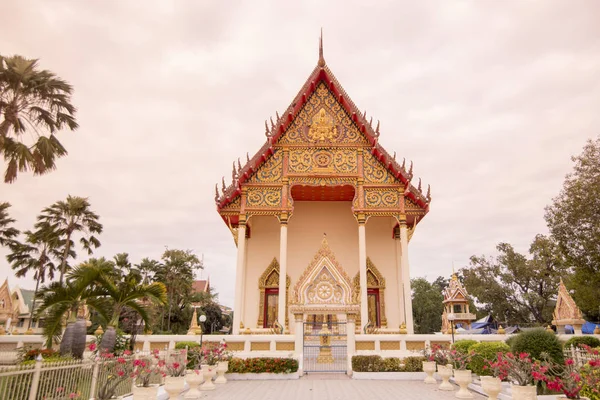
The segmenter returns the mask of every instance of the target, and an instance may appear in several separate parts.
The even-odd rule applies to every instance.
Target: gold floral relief
[[[295,176],[290,178],[290,184],[298,184],[316,186],[325,186],[348,185],[356,186],[356,178],[351,176],[347,177],[333,176],[324,177],[306,176]]]
[[[388,171],[386,167],[369,152],[365,152],[363,156],[363,167],[365,183],[398,183],[398,180]]]
[[[298,113],[286,131],[278,141],[279,144],[315,144],[324,143],[347,144],[367,144],[369,143],[354,123],[341,105],[323,82],[319,82],[316,89],[310,96],[306,103]]]
[[[221,209],[221,213],[225,212],[226,211],[238,211],[241,205],[241,196],[238,195],[237,197],[224,207]]]
[[[365,208],[398,208],[399,194],[397,190],[393,189],[365,188],[364,190]]]
[[[246,200],[246,206],[251,208],[256,207],[281,207],[281,203],[282,197],[281,188],[271,188],[253,187],[249,187]]]
[[[283,151],[277,148],[274,153],[271,157],[267,159],[265,163],[259,167],[259,168],[253,175],[248,182],[257,183],[275,183],[280,182],[283,174]]]
[[[311,149],[290,149],[289,170],[293,173],[334,173],[347,174],[356,173],[358,164],[357,151],[354,149]]]

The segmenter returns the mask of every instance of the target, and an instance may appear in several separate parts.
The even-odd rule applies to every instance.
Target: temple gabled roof
[[[376,158],[393,176],[406,185],[405,190],[406,196],[427,213],[431,199],[429,187],[426,194],[422,192],[420,179],[417,187],[412,185],[413,171],[412,161],[407,171],[405,163],[399,164],[395,159],[395,153],[392,157],[378,142],[380,134],[379,123],[373,128],[372,119],[368,120],[365,112],[361,112],[343,88],[333,73],[326,64],[323,55],[322,36],[319,47],[319,61],[300,90],[291,103],[281,115],[276,112],[276,122],[271,117],[270,124],[265,120],[265,133],[267,140],[256,154],[251,158],[247,157],[247,162],[243,167],[238,159],[237,168],[234,161],[232,176],[233,183],[228,186],[225,185],[225,179],[222,180],[222,195],[218,191],[218,187],[216,187],[215,201],[219,210],[231,203],[241,192],[242,184],[252,177],[262,164],[266,162],[275,151],[274,147],[278,141],[286,132],[321,82],[334,94],[335,98],[351,118],[353,122],[368,141],[371,146],[371,152]]]
[[[444,292],[444,299],[443,303],[467,303],[469,296],[465,288],[460,282],[455,274],[453,274],[448,286]]]

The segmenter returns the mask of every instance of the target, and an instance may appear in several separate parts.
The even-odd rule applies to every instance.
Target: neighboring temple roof
[[[192,285],[192,289],[195,293],[208,292],[210,287],[210,284],[209,279],[205,279],[207,280],[197,280],[193,281]]]
[[[237,173],[234,162],[234,180],[232,184],[226,187],[224,178],[222,184],[222,194],[216,193],[215,201],[219,210],[231,203],[241,192],[242,184],[247,181],[274,152],[274,146],[290,126],[316,89],[320,82],[324,82],[347,113],[371,145],[371,152],[394,176],[406,185],[406,196],[413,201],[427,212],[431,198],[429,188],[426,195],[421,190],[421,183],[416,187],[410,184],[413,174],[412,161],[408,172],[405,167],[405,163],[399,164],[378,142],[379,134],[379,121],[374,129],[372,125],[372,118],[367,120],[366,112],[362,113],[347,94],[333,73],[326,64],[323,55],[322,37],[320,43],[318,63],[294,99],[281,116],[277,113],[276,123],[271,118],[271,127],[265,122],[267,141],[253,157],[248,159],[244,166],[238,161]]]

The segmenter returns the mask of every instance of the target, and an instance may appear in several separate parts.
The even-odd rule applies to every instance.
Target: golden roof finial
[[[323,54],[323,30],[321,27],[321,34],[319,40],[319,55],[318,66],[323,67],[325,66],[325,62]]]

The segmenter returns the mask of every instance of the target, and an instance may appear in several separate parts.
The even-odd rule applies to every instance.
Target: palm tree
[[[10,183],[16,180],[18,171],[23,172],[30,169],[36,174],[41,175],[56,168],[55,160],[67,154],[66,150],[55,136],[56,132],[66,127],[72,131],[79,128],[75,118],[76,109],[71,103],[72,86],[49,71],[38,69],[38,60],[25,58],[17,55],[6,57],[0,55],[0,118],[0,154],[4,155],[7,166],[3,182]]]
[[[100,274],[99,285],[110,299],[112,307],[112,315],[99,347],[100,351],[104,351],[113,352],[116,342],[116,328],[118,328],[120,315],[126,308],[130,308],[139,314],[146,326],[150,326],[151,322],[148,312],[148,302],[151,301],[163,305],[167,303],[166,289],[165,285],[159,282],[148,284],[142,284],[142,275],[134,270],[126,275],[119,276],[109,272]]]
[[[11,205],[7,202],[2,202],[0,205],[0,246],[9,246],[14,243],[14,238],[19,235],[19,231],[15,228],[11,226],[16,221],[10,217],[7,210]]]
[[[24,232],[25,240],[23,243],[16,241],[10,246],[11,252],[6,258],[11,265],[12,269],[16,270],[15,277],[24,277],[29,271],[34,271],[34,277],[36,284],[31,310],[28,329],[31,328],[40,283],[44,283],[47,278],[53,280],[56,268],[53,260],[59,259],[62,253],[60,247],[60,242],[52,229],[48,226],[40,225],[35,232],[28,231]]]
[[[85,349],[86,329],[86,321],[83,314],[86,306],[96,311],[102,318],[107,319],[107,313],[108,305],[106,300],[103,296],[103,292],[97,283],[100,268],[91,268],[84,264],[72,270],[67,277],[64,283],[54,282],[47,286],[40,289],[39,297],[43,300],[37,311],[38,315],[46,311],[44,330],[43,334],[47,341],[46,345],[51,346],[53,341],[61,340],[60,345],[61,355],[71,354],[77,358],[81,358]],[[67,326],[61,339],[61,330],[65,316],[67,320]],[[101,258],[100,263],[106,261]]]
[[[64,241],[64,248],[62,256],[60,258],[60,277],[59,282],[62,283],[68,267],[67,261],[69,257],[75,258],[73,236],[77,233],[81,233],[80,243],[89,254],[93,253],[92,247],[96,248],[100,246],[100,241],[93,235],[102,233],[103,227],[99,222],[99,216],[90,209],[90,204],[87,198],[68,195],[66,201],[59,201],[42,210],[42,214],[38,218],[38,224],[47,224],[53,228],[60,240]]]

